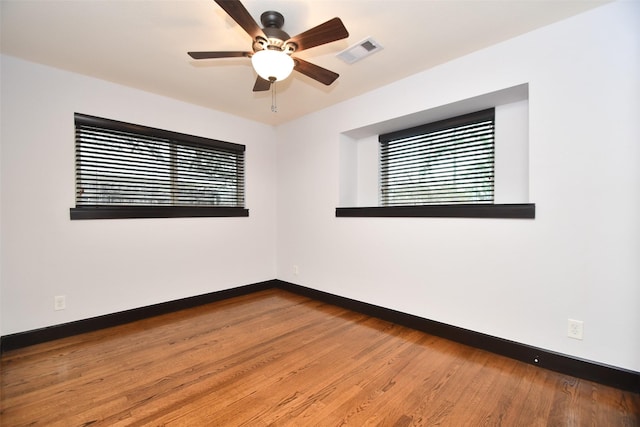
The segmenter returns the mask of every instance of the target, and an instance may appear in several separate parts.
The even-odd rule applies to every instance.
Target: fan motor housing
[[[265,11],[260,18],[261,22],[264,27],[262,30],[267,37],[267,41],[260,37],[256,40],[253,47],[254,51],[257,51],[266,49],[283,50],[290,54],[298,47],[294,44],[290,43],[284,46],[286,40],[290,39],[290,37],[286,32],[281,29],[284,24],[284,19],[283,15],[276,11]]]
[[[280,46],[285,42],[287,40],[291,37],[287,33],[280,29],[276,28],[264,27],[263,31],[268,38],[269,43]]]

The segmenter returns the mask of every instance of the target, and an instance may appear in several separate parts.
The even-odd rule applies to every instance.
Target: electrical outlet
[[[66,309],[66,297],[64,296],[55,296],[54,299],[54,310],[57,311]]]
[[[300,275],[299,274],[299,267],[298,265],[294,265],[293,268],[293,274],[296,276]]]
[[[568,337],[580,340],[584,339],[583,338],[583,321],[571,319],[568,319]]]

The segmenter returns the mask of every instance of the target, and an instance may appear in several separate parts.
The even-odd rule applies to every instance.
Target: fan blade
[[[215,0],[216,3],[239,25],[255,40],[259,35],[267,40],[267,38],[261,28],[249,13],[239,0]]]
[[[254,85],[253,90],[255,92],[263,91],[267,91],[269,90],[271,86],[271,82],[262,78],[258,76]]]
[[[188,52],[188,55],[195,59],[210,59],[219,58],[242,57],[249,57],[251,53],[250,52],[234,51],[204,51],[202,52]]]
[[[299,51],[335,41],[348,37],[350,35],[340,19],[336,17],[324,23],[310,29],[302,33],[287,40],[287,42],[294,42],[297,46],[296,51]]]
[[[326,85],[331,85],[340,75],[329,70],[308,62],[298,58],[294,58],[294,69],[299,72],[305,75]]]

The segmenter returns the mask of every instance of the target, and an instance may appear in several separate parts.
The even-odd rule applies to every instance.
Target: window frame
[[[494,188],[493,203],[464,203],[386,206],[382,204],[380,188],[378,192],[379,206],[336,207],[335,212],[335,217],[350,218],[362,217],[411,218],[425,217],[432,218],[484,218],[507,219],[536,219],[536,207],[534,203],[495,203],[495,169],[496,147],[494,138],[494,178],[493,182]],[[456,119],[464,118],[468,114],[462,114],[449,119],[441,120],[393,132],[389,132],[378,136],[379,145],[381,136],[397,135],[406,136],[422,129],[437,126],[443,122],[450,121],[454,127]],[[471,115],[489,110],[495,111],[496,106],[479,110],[474,113],[468,113]],[[378,186],[382,177],[378,176]],[[496,123],[494,114],[494,133]]]
[[[76,171],[76,206],[70,209],[70,220],[97,219],[160,218],[195,217],[249,217],[249,210],[245,208],[245,181],[246,177],[243,164],[241,177],[242,181],[242,206],[182,205],[146,205],[142,204],[130,205],[107,204],[103,205],[86,205],[78,206],[77,191],[77,182],[78,176]],[[221,151],[239,154],[243,162],[246,148],[244,145],[201,137],[119,121],[97,117],[79,113],[74,113],[74,130],[79,126],[90,126],[112,131],[132,133],[145,137],[162,138],[170,141],[170,147],[180,146],[213,148]],[[77,148],[77,135],[73,140]],[[78,166],[76,156],[75,167]]]

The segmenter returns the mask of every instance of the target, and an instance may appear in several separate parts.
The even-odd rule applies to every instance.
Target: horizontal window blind
[[[244,145],[230,143],[83,115],[75,113],[76,136],[76,207],[127,206],[173,206],[244,207]]]
[[[379,136],[380,146],[380,178],[381,206],[390,206],[466,203],[494,203],[494,108],[454,118]]]

